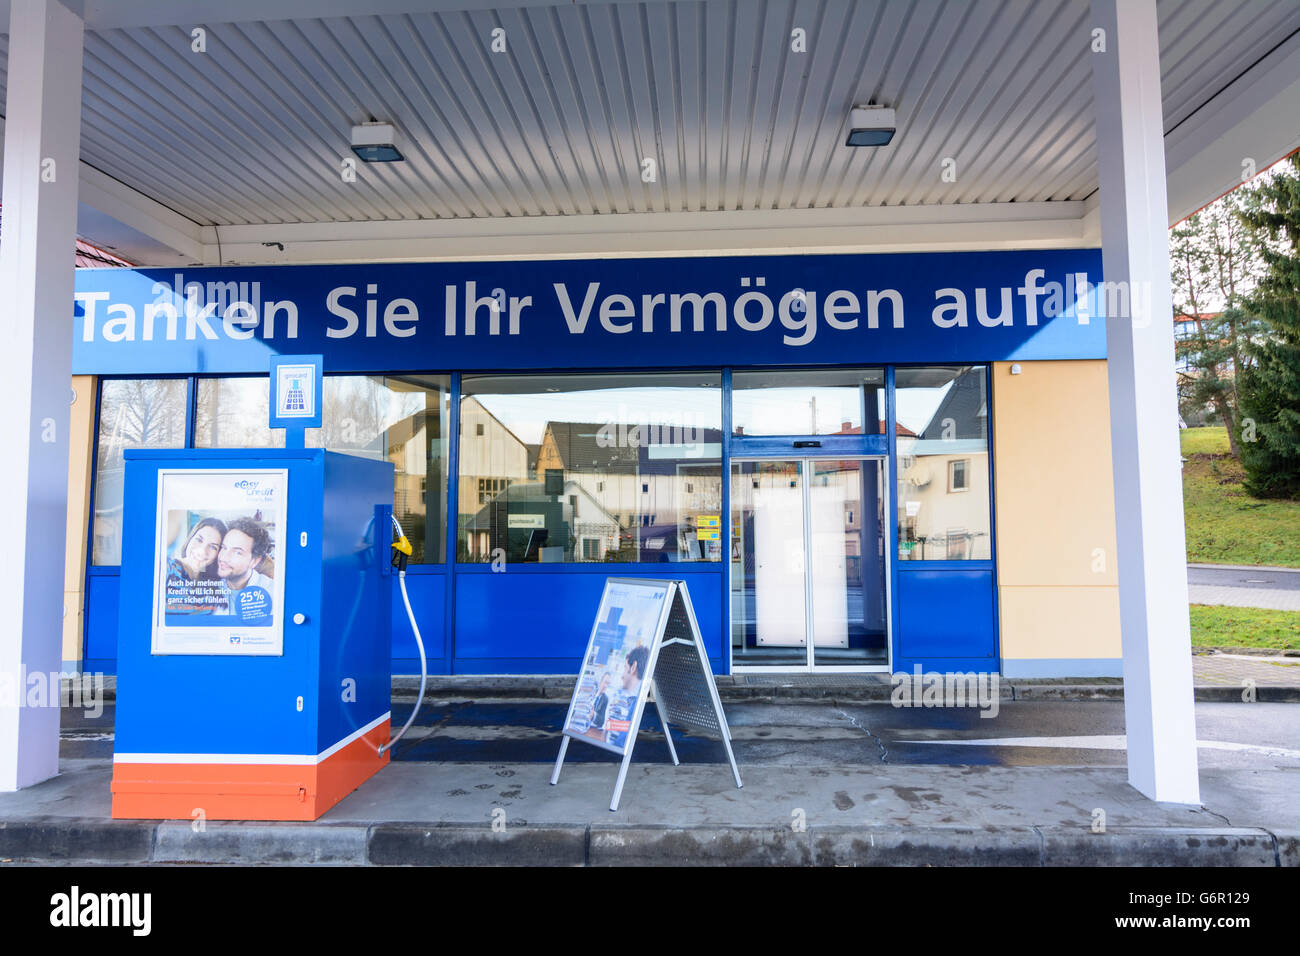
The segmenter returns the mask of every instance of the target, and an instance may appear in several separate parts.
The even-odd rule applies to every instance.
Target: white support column
[[[1109,395],[1117,536],[1129,781],[1137,790],[1158,801],[1200,804],[1194,715],[1183,509],[1177,418],[1156,0],[1093,0],[1090,27],[1100,180],[1100,212],[1105,280],[1129,291],[1132,315],[1107,317]]]
[[[7,541],[0,553],[0,792],[29,786],[57,774],[58,762],[64,547],[69,449],[71,356],[83,41],[83,22],[56,0],[11,0],[0,246],[0,444],[5,453],[0,475],[0,519]]]

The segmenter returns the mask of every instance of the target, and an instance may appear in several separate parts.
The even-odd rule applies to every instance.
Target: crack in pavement
[[[1200,808],[1203,812],[1216,817],[1224,822],[1225,825],[1229,826],[1233,826],[1230,820],[1224,815],[1210,809],[1202,804]]]
[[[870,738],[875,741],[880,752],[880,763],[886,763],[888,752],[883,740],[861,724],[858,720],[839,707],[834,707],[835,712],[846,719],[855,727],[860,730]]]

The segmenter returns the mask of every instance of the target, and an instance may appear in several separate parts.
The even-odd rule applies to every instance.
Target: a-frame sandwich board
[[[715,734],[721,738],[738,788],[742,786],[729,732],[685,580],[607,578],[564,726],[562,743],[550,782],[557,784],[570,739],[578,739],[623,756],[610,807],[611,811],[617,811],[645,705],[651,691],[674,765],[679,765],[669,723]]]

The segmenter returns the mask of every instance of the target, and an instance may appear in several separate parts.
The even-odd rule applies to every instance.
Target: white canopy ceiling
[[[82,124],[84,235],[144,261],[272,261],[527,251],[618,251],[617,236],[638,235],[628,252],[691,247],[690,234],[708,248],[813,246],[823,234],[838,245],[888,246],[942,243],[946,223],[1001,244],[1076,244],[1087,239],[1097,181],[1087,0],[708,0],[704,2],[457,3],[147,2],[87,2]],[[1233,97],[1237,124],[1254,115],[1241,104],[1277,109],[1274,94],[1300,82],[1300,2],[1160,0],[1161,73],[1172,214],[1185,213],[1233,185],[1241,159],[1222,160],[1191,183],[1179,183],[1173,170],[1205,149],[1202,125]],[[340,176],[351,125],[373,119],[395,123],[405,163],[361,165],[354,183]],[[885,149],[844,147],[850,106],[871,101],[895,108],[899,132]],[[1280,130],[1270,114],[1258,154],[1237,135],[1235,152],[1262,165],[1300,143],[1300,121]],[[206,52],[191,50],[191,29],[205,29]],[[780,230],[781,240],[752,242],[753,231]],[[806,52],[791,50],[795,30],[806,34]],[[0,38],[0,64],[7,60],[8,36]],[[507,48],[493,53],[494,30]],[[308,9],[338,16],[295,16]]]

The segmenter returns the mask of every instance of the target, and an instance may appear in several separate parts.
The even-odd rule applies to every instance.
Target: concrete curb
[[[1213,657],[1219,654],[1231,654],[1235,657],[1300,657],[1300,648],[1192,648],[1192,657]]]
[[[312,824],[308,830],[299,825],[283,823],[207,823],[198,831],[192,823],[179,822],[149,823],[145,824],[154,828],[155,838],[148,863],[199,863],[214,862],[249,865],[351,865],[365,861],[367,844],[366,827]]]
[[[1209,656],[1224,655],[1262,657],[1295,657],[1300,658],[1300,649],[1288,649],[1249,647],[1231,647],[1227,646],[1201,647],[1192,647],[1193,656]]]
[[[1276,566],[1248,565],[1238,565],[1203,563],[1192,563],[1188,562],[1187,567],[1191,568],[1217,570],[1228,570],[1274,572],[1284,572],[1300,574],[1300,568]]]
[[[1108,685],[1086,684],[1045,684],[1041,685],[1023,684],[1012,684],[1013,699],[1018,701],[1029,700],[1053,700],[1066,701],[1089,700],[1122,700],[1124,696],[1122,684]]]
[[[1043,830],[1043,865],[1097,867],[1163,865],[1220,867],[1233,866],[1271,867],[1280,865],[1275,836],[1267,830],[1251,828],[1217,828],[1211,829],[1163,827],[1159,828],[1116,828],[1082,838],[1071,832]],[[1295,866],[1297,861],[1291,860],[1286,865]]]
[[[1239,685],[1203,685],[1195,688],[1194,699],[1198,702],[1243,702],[1242,696],[1244,688]],[[1255,701],[1269,703],[1300,703],[1300,686],[1279,686],[1259,685],[1254,688]]]
[[[514,866],[583,866],[587,859],[587,828],[582,826],[508,826],[498,832],[488,825],[481,823],[473,825],[439,825],[381,824],[370,827],[368,852],[364,862],[377,865],[469,866],[509,865]]]
[[[185,822],[115,821],[48,817],[0,825],[0,860],[24,863],[143,864],[510,866],[956,866],[1237,866],[1300,867],[1300,832],[1234,827],[1116,827],[1099,834],[1084,828],[1036,827],[854,827],[812,826],[799,833],[788,827],[674,827],[598,825],[511,825],[498,832],[486,824],[395,824],[354,825],[211,822],[198,832]]]
[[[16,821],[0,821],[0,861],[5,859],[53,863],[83,861],[102,863],[136,863],[151,860],[154,836],[159,824],[147,821],[116,821],[96,819],[48,817]]]
[[[1277,844],[1278,865],[1284,867],[1300,867],[1300,830],[1274,830],[1272,832]]]

